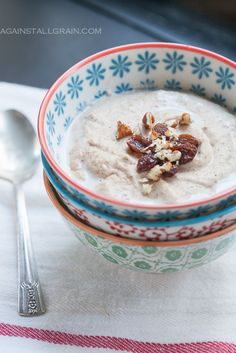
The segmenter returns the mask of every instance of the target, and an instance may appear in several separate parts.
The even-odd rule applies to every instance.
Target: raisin
[[[198,139],[197,139],[193,136],[189,134],[180,134],[178,138],[180,140],[183,142],[187,142],[192,144],[196,146],[197,148],[200,144],[200,143]]]
[[[152,140],[141,135],[133,135],[127,142],[128,145],[131,150],[135,152],[140,152],[145,148],[152,144]]]
[[[190,143],[180,139],[175,141],[174,140],[172,150],[177,150],[181,152],[181,158],[179,159],[179,163],[181,164],[185,164],[193,160],[196,154],[198,149],[196,145]]]
[[[163,175],[165,177],[173,177],[178,171],[179,167],[177,165],[173,164],[171,170],[167,172],[164,172]]]
[[[157,123],[153,128],[154,131],[158,133],[158,136],[164,136],[167,131],[168,131],[168,127],[164,124],[161,123]]]
[[[153,154],[146,154],[139,158],[137,165],[137,171],[139,172],[143,172],[148,171],[154,167],[157,163],[158,162],[156,158],[155,158]]]

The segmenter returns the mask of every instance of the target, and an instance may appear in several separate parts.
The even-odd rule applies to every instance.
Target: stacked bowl
[[[235,63],[215,53],[189,46],[166,43],[141,43],[109,49],[94,55],[78,63],[62,75],[49,90],[40,108],[38,126],[39,139],[41,144],[45,186],[54,205],[83,244],[91,247],[106,259],[116,264],[120,264],[128,268],[152,273],[173,272],[196,267],[217,258],[227,251],[233,243],[236,226],[236,181],[234,187],[228,188],[210,197],[200,199],[194,202],[187,202],[180,204],[157,205],[139,204],[109,198],[81,185],[80,181],[71,177],[67,162],[69,132],[74,122],[90,104],[102,99],[107,91],[117,95],[124,94],[128,91],[144,89],[168,89],[195,93],[227,107],[231,111],[236,112],[234,98],[236,91],[234,80],[236,68]],[[119,70],[122,70],[121,64],[124,58],[128,58],[129,64],[121,75],[115,74],[110,63],[120,63]],[[218,71],[226,73],[222,80],[231,80],[223,84],[219,84]],[[125,70],[128,74],[127,79],[123,78]]]

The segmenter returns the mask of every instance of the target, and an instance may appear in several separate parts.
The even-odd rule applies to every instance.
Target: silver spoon
[[[18,268],[18,311],[20,315],[27,316],[39,315],[45,312],[36,264],[31,243],[28,222],[24,193],[22,187],[22,183],[33,176],[38,165],[40,152],[35,132],[31,124],[25,116],[16,110],[8,110],[0,113],[0,177],[11,182],[13,184],[16,197],[17,217]]]

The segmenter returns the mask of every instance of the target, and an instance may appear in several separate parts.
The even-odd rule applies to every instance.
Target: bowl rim
[[[236,223],[222,230],[202,236],[196,238],[183,240],[173,241],[152,241],[131,239],[127,238],[121,237],[104,232],[91,227],[77,220],[66,208],[62,206],[57,197],[52,185],[46,175],[45,170],[43,173],[43,177],[45,188],[50,199],[56,209],[62,214],[64,218],[75,226],[88,233],[96,237],[101,237],[104,239],[113,241],[115,243],[120,243],[128,245],[142,246],[153,247],[173,247],[186,246],[201,243],[221,237],[231,232],[236,230]]]
[[[129,44],[118,46],[98,52],[90,56],[89,56],[75,64],[61,75],[48,90],[41,104],[38,115],[38,121],[37,128],[39,140],[41,147],[46,158],[49,163],[60,177],[75,188],[85,193],[91,197],[112,204],[123,207],[151,210],[161,210],[165,209],[169,210],[174,209],[174,210],[189,207],[193,207],[215,201],[236,192],[236,187],[231,187],[221,192],[203,199],[198,200],[191,202],[187,202],[179,204],[168,204],[148,205],[140,203],[122,201],[96,193],[89,189],[81,185],[69,176],[65,172],[57,163],[54,159],[49,150],[46,142],[46,138],[44,132],[44,124],[46,116],[46,110],[49,102],[57,89],[68,77],[72,75],[80,68],[96,60],[108,55],[118,53],[126,50],[154,48],[164,48],[182,50],[188,51],[214,58],[230,66],[236,70],[236,62],[221,55],[202,48],[183,44],[159,42],[141,42],[139,43]]]
[[[110,220],[114,222],[118,222],[123,223],[129,225],[131,223],[136,226],[151,227],[167,227],[190,226],[197,225],[201,222],[204,222],[210,220],[214,221],[220,217],[231,213],[236,210],[236,205],[231,205],[228,207],[218,211],[216,211],[208,215],[203,215],[196,217],[184,219],[180,219],[167,221],[159,221],[155,220],[141,221],[133,219],[131,220],[128,218],[111,214],[105,213],[97,209],[95,209],[91,206],[83,203],[78,200],[63,187],[55,178],[50,169],[51,168],[42,152],[41,154],[43,167],[47,177],[55,190],[60,193],[72,203],[77,207],[82,207],[87,211],[95,214],[107,220]]]

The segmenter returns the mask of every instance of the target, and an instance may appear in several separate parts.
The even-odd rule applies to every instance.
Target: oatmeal
[[[119,200],[152,204],[173,204],[195,200],[212,195],[234,185],[236,181],[236,164],[234,158],[236,150],[236,118],[225,109],[202,98],[186,93],[157,90],[150,92],[135,92],[117,96],[106,97],[88,108],[73,124],[70,133],[70,142],[68,146],[68,164],[71,176],[76,179],[84,186],[96,192]],[[153,141],[156,141],[155,157],[148,153],[144,153],[140,157],[140,148],[148,150]],[[156,159],[163,161],[157,165]],[[171,139],[171,146],[167,145]]]

